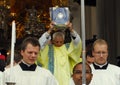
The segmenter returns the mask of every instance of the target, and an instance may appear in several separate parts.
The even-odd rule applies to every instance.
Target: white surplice
[[[95,69],[92,63],[91,65],[93,76],[92,80],[90,85],[120,85],[120,67],[110,64],[108,64],[107,69]]]
[[[17,65],[13,67],[12,72],[12,76],[10,76],[10,69],[9,68],[5,70],[4,75],[5,73],[5,81],[6,83],[9,79],[10,77],[16,84],[14,85],[58,85],[58,83],[55,78],[50,72],[50,71],[47,70],[38,66],[37,66],[35,71],[23,71],[19,65]]]

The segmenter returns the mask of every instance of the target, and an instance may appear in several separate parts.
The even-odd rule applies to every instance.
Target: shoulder
[[[4,74],[2,73],[4,72],[0,71],[0,76]]]
[[[116,69],[119,69],[120,71],[120,67],[117,66],[112,64],[108,64],[108,67]]]
[[[12,70],[13,68],[13,71],[16,71],[18,69],[20,69],[20,67],[18,63],[17,65],[13,66]],[[10,67],[6,68],[5,67],[5,72],[6,72],[10,71]],[[14,69],[15,69],[16,70],[14,70]]]
[[[38,66],[37,67],[37,71],[43,74],[48,75],[52,75],[52,74],[48,69]]]
[[[4,72],[0,71],[0,75],[1,74]]]
[[[112,64],[108,64],[108,70],[112,72],[112,73],[119,74],[120,76],[120,67],[117,66]]]
[[[50,82],[54,81],[57,82],[57,81],[53,74],[48,70],[44,68],[38,66],[37,69],[37,75],[41,76],[42,77],[50,80]]]

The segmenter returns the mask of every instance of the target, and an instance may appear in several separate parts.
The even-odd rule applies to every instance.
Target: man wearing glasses
[[[107,60],[108,56],[108,45],[106,41],[102,39],[97,39],[99,40],[96,40],[93,44],[92,54],[94,58],[94,63],[92,64],[91,65],[92,70],[93,74],[93,78],[90,85],[120,85],[120,68],[116,66],[109,63],[108,62]]]
[[[74,66],[73,71],[72,78],[70,80],[70,84],[68,85],[82,85],[82,62],[78,63]],[[91,81],[93,75],[92,74],[91,68],[87,62],[86,64],[86,85],[89,85]]]

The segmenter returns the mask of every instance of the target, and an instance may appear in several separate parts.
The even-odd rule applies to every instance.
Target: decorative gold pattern
[[[53,7],[54,6],[65,6],[63,7],[68,6],[68,0],[52,0]]]
[[[46,26],[46,28],[49,28],[50,19],[49,12],[49,7],[60,6],[60,7],[64,7],[68,6],[68,0],[0,0],[0,6],[2,5],[3,7],[3,5],[7,7],[7,5],[9,5],[11,13],[10,16],[12,16],[15,18],[13,19],[22,20],[22,22],[16,21],[17,22],[16,25],[17,36],[15,37],[20,38],[22,38],[24,35],[23,36],[25,29],[24,23],[26,19],[26,15],[24,15],[25,13],[26,8],[32,8],[30,7],[35,6],[35,9],[36,7],[38,13],[39,13],[38,17],[41,23],[44,23]],[[23,21],[21,17],[21,16],[23,16]],[[12,14],[14,15],[11,15]],[[23,15],[20,15],[21,14]]]

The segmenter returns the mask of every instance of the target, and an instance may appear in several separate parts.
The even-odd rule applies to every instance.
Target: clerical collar
[[[22,64],[23,63],[29,67],[32,65],[28,64],[22,60]]]
[[[30,65],[27,64],[23,61],[19,64],[20,66],[23,71],[35,71],[35,70],[37,66],[36,64]]]
[[[100,65],[96,63],[93,63],[94,68],[97,69],[107,69],[108,63],[109,62],[104,63],[106,64]]]

